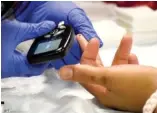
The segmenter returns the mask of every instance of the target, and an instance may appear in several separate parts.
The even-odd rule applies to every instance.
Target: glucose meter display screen
[[[43,42],[39,44],[38,45],[34,53],[34,54],[38,54],[43,53],[57,49],[59,47],[61,40],[62,39],[56,39],[58,40],[54,40],[47,42]]]

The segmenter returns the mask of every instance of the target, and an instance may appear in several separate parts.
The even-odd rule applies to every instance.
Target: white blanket
[[[96,101],[91,94],[90,94],[85,90],[79,84],[70,82],[66,82],[56,78],[54,71],[50,70],[46,72],[46,76],[41,75],[36,77],[26,78],[17,78],[3,79],[2,82],[2,98],[5,102],[4,110],[7,111],[11,111],[8,113],[102,113],[113,112],[112,110],[104,109],[106,108],[100,106]]]

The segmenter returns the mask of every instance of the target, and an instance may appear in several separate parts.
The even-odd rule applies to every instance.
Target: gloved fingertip
[[[30,73],[30,74],[35,75],[39,75],[43,73],[48,67],[48,64],[39,64],[37,65],[31,66],[30,71],[29,69]]]
[[[103,42],[101,41],[100,40],[100,44],[99,48],[101,48],[103,46]]]
[[[103,46],[103,42],[102,41],[96,33],[92,33],[90,34],[86,33],[82,33],[85,38],[89,41],[93,38],[96,37],[99,41],[99,47],[101,48]]]
[[[45,33],[49,32],[55,28],[56,26],[55,22],[51,21],[44,21],[40,23],[39,23],[38,27],[38,31],[36,32],[41,33],[38,35],[42,34],[46,34]]]
[[[70,50],[70,52],[75,59],[79,61],[78,62],[80,61],[82,55],[82,51],[78,41],[79,40],[75,39],[73,44]]]
[[[48,66],[48,70],[49,69],[54,67],[54,64],[51,62]]]
[[[54,68],[58,70],[59,69],[63,66],[66,65],[62,59],[57,59],[59,60],[52,61],[51,64],[52,66],[53,64]],[[50,66],[49,65],[49,67],[50,67]]]

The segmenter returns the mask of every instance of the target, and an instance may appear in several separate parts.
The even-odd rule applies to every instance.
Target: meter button
[[[61,30],[67,29],[66,28],[66,27],[62,25],[62,26],[57,27]]]
[[[61,30],[57,32],[53,35],[56,36],[62,34],[64,31],[65,30]]]
[[[44,38],[50,38],[52,36],[49,34],[47,35],[45,35]]]
[[[64,25],[64,21],[61,21],[58,25],[58,29],[59,27]]]

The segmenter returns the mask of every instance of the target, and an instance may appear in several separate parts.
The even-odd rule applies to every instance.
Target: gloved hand
[[[17,45],[23,41],[25,41],[31,39],[35,37],[38,37],[52,30],[56,26],[54,22],[50,21],[44,21],[37,24],[27,23],[20,22],[14,19],[15,20],[6,20],[2,21],[1,27],[2,29],[1,34],[2,32],[2,50],[2,68],[1,75],[2,73],[2,78],[17,76],[23,76],[38,75],[40,74],[48,67],[49,63],[48,63],[37,65],[34,66],[29,64],[25,55],[16,50]]]
[[[94,29],[90,21],[83,10],[78,7],[72,2],[59,2],[54,1],[42,2],[44,1],[39,2],[33,1],[34,2],[30,2],[30,3],[23,13],[18,16],[17,19],[21,21],[28,22],[37,23],[45,20],[49,20],[54,21],[57,25],[60,21],[64,21],[67,24],[71,24],[75,31],[75,34],[82,34],[88,41],[92,38],[95,37],[99,38]],[[79,63],[82,53],[82,52],[78,43],[76,39],[71,49],[67,55],[62,59],[57,60],[51,63],[52,64],[48,67],[54,67],[57,69],[58,69],[62,66],[70,64],[74,64]],[[100,39],[100,46],[102,46],[102,43]],[[25,1],[24,5],[26,3]]]

